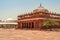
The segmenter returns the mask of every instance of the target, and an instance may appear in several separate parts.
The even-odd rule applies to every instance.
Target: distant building
[[[50,12],[42,6],[40,5],[37,9],[33,10],[33,12],[26,14],[22,15],[18,15],[18,28],[21,29],[25,28],[30,29],[41,29],[43,22],[47,20],[49,18],[54,21],[56,21],[60,23],[60,14]]]
[[[1,19],[0,21],[1,23]]]
[[[0,28],[17,28],[17,20],[11,19],[13,18],[9,18],[6,20],[4,20],[0,22]]]

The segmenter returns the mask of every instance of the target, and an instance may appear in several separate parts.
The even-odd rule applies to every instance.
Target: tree
[[[43,28],[46,28],[52,30],[53,27],[54,29],[54,27],[59,25],[59,23],[55,21],[49,20],[45,20],[47,21],[43,22]]]

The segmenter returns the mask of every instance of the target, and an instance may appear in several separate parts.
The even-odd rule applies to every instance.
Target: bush
[[[47,21],[43,22],[43,29],[46,28],[51,30],[51,29],[56,27],[60,24],[58,22],[50,20],[45,20]]]

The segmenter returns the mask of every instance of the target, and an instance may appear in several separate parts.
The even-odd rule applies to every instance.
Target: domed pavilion
[[[26,29],[24,28],[31,29],[41,29],[43,22],[47,20],[48,18],[55,21],[60,22],[60,14],[50,12],[40,4],[40,6],[34,10],[32,10],[34,11],[23,15],[18,15],[18,28],[21,29]]]

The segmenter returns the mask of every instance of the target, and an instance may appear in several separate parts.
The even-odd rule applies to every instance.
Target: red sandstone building
[[[33,12],[27,14],[21,15],[18,16],[18,28],[23,29],[23,28],[32,29],[41,29],[43,22],[47,20],[48,18],[55,21],[60,22],[60,14],[54,13],[49,12],[49,11],[42,6],[40,5],[37,9],[33,10]]]

